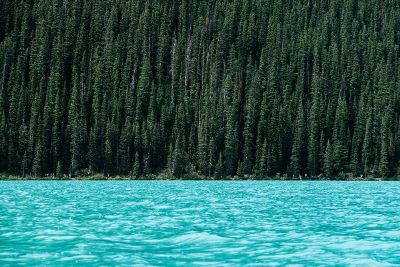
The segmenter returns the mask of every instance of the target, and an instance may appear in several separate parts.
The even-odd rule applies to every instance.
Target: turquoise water
[[[28,265],[67,266],[116,265],[125,266],[272,266],[293,264],[297,266],[396,266],[400,266],[400,183],[392,182],[289,182],[267,181],[16,181],[1,181],[0,186],[0,266]]]

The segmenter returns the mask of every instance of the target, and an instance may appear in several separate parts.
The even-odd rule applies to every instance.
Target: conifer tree
[[[222,153],[219,153],[218,161],[216,165],[214,173],[214,177],[217,179],[223,178],[225,176],[224,172],[223,165]]]
[[[333,150],[329,140],[328,140],[325,152],[324,159],[323,170],[326,177],[330,178],[333,176],[334,172],[334,165]]]
[[[310,125],[309,130],[308,153],[308,167],[311,176],[315,176],[319,171],[319,164],[318,159],[319,155],[320,129],[320,116],[322,115],[321,100],[320,86],[319,75],[316,69],[319,66],[314,66],[312,81],[312,95],[310,115],[309,121]]]
[[[347,108],[344,96],[340,96],[338,102],[337,110],[336,111],[335,122],[333,132],[333,147],[335,163],[335,170],[339,173],[346,171],[348,166],[348,117]]]
[[[382,127],[381,133],[382,131],[381,142],[380,156],[379,167],[379,174],[383,177],[388,177],[390,172],[389,167],[389,158],[388,139],[388,125],[387,125],[389,116],[388,118],[387,112],[382,119],[382,124],[381,129]]]
[[[296,177],[302,174],[303,170],[304,150],[305,143],[304,141],[305,121],[304,117],[303,106],[301,102],[300,102],[298,107],[298,111],[297,116],[295,127],[295,132],[290,161],[290,169],[293,176]]]
[[[133,167],[132,170],[132,174],[135,178],[139,178],[141,174],[141,169],[139,155],[137,151],[135,154]]]

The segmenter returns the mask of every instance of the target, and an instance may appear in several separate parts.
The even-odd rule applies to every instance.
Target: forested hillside
[[[334,177],[346,174],[384,177],[400,175],[400,0],[336,0],[324,1],[274,0],[163,1],[125,0],[1,0],[0,15],[0,172],[40,176],[52,173],[75,175],[92,174],[141,176],[163,173],[179,176],[189,172],[216,178],[247,174],[262,177],[281,175],[296,177],[300,175]]]

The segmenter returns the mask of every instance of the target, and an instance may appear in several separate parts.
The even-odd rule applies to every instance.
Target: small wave
[[[85,234],[80,237],[83,239],[95,240],[99,238],[95,235],[93,234],[92,234]]]
[[[171,239],[172,242],[176,244],[185,244],[204,243],[221,243],[226,241],[230,239],[216,235],[210,234],[206,232],[196,232],[194,233],[190,233],[181,235],[177,237]]]
[[[23,255],[22,258],[31,259],[38,259],[43,260],[49,258],[53,257],[52,256],[52,254],[48,253],[31,253],[29,254]]]
[[[77,255],[75,256],[63,257],[58,260],[61,261],[68,261],[85,260],[90,260],[95,259],[98,257],[94,255]]]
[[[43,240],[45,242],[63,241],[68,241],[73,240],[77,238],[77,236],[66,235],[62,236],[55,236],[43,235],[39,235],[33,238],[36,240]]]

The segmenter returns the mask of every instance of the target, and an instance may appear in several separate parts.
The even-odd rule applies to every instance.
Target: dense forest
[[[332,0],[328,1],[268,0],[169,1],[141,0],[1,0],[0,13],[0,172],[24,176],[28,175],[41,176],[52,174],[77,176],[99,173],[109,176],[122,175],[137,177],[165,174],[177,177],[187,174],[218,178],[233,176],[269,177],[273,176],[296,177],[349,177],[353,176],[386,177],[400,175],[400,0]]]

